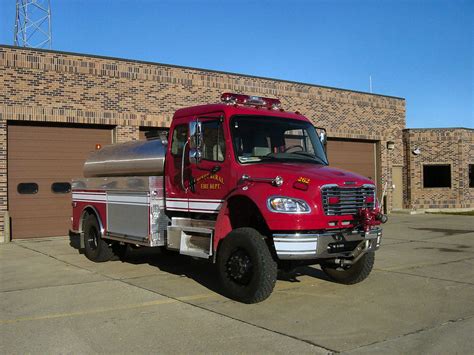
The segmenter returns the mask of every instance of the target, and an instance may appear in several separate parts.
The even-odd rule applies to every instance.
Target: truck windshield
[[[314,127],[308,122],[283,118],[263,116],[234,116],[231,121],[232,138],[237,159],[241,163],[252,163],[274,161],[309,162],[324,165],[328,165],[325,152]]]

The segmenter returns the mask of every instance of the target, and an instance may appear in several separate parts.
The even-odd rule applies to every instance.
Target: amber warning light
[[[279,99],[262,97],[231,93],[223,93],[221,96],[221,101],[228,104],[236,104],[254,106],[262,106],[271,109],[277,110],[281,109],[281,103]]]
[[[102,146],[100,145],[102,144],[96,144],[95,146],[95,150],[100,150]]]

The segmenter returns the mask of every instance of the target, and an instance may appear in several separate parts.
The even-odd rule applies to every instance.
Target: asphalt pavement
[[[318,267],[303,267],[290,274],[281,273],[274,292],[269,299],[259,304],[249,305],[234,302],[221,295],[214,267],[205,262],[178,255],[165,255],[154,249],[130,251],[125,259],[101,263],[92,263],[78,250],[76,241],[67,237],[20,240],[0,246],[0,353],[259,353],[325,353],[392,354],[474,353],[474,218],[466,216],[424,215],[392,215],[385,226],[382,245],[376,256],[375,268],[367,280],[352,286],[339,285],[328,280]]]

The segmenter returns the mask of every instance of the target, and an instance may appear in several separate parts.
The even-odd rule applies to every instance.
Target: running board
[[[141,238],[126,236],[124,235],[112,234],[108,232],[103,236],[104,240],[112,240],[125,243],[138,245],[143,246],[152,247],[157,246],[151,244],[148,238]]]

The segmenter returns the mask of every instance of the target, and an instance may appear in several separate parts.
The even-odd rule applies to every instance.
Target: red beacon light
[[[227,104],[232,105],[240,104],[241,105],[261,107],[265,107],[269,109],[277,110],[281,110],[281,103],[279,99],[262,97],[231,93],[223,93],[221,96],[221,101]]]

